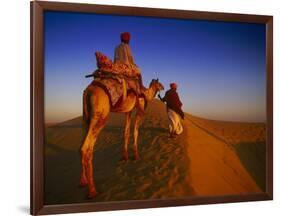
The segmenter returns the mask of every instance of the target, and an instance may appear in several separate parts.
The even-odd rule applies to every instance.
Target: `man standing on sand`
[[[172,138],[182,133],[183,132],[183,128],[181,123],[180,118],[184,119],[184,113],[181,108],[182,106],[182,102],[181,102],[177,92],[177,84],[175,83],[171,83],[170,85],[170,89],[166,92],[164,98],[161,97],[159,93],[158,96],[161,101],[166,103],[167,108],[167,112],[169,120],[169,125],[170,137]]]

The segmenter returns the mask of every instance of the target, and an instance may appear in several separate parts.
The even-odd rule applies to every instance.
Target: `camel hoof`
[[[122,156],[121,161],[127,162],[129,160],[128,157],[123,157]]]
[[[135,161],[137,161],[141,159],[139,155],[135,155],[134,158]]]
[[[94,190],[94,191],[89,192],[88,197],[88,199],[92,199],[96,197],[98,193]]]
[[[122,158],[120,159],[123,161],[128,161],[129,159],[128,154],[123,154]]]

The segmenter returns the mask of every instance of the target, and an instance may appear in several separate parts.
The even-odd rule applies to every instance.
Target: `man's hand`
[[[185,115],[183,115],[185,114],[181,115],[182,120],[186,119],[185,118]]]
[[[160,94],[157,95],[160,100],[162,101],[162,98]]]
[[[183,121],[185,119],[185,115],[183,111],[181,110],[179,110],[178,113],[182,119]]]

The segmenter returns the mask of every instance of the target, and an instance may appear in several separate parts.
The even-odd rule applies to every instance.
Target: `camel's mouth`
[[[160,83],[159,89],[158,87],[159,91],[165,90],[164,89],[163,85],[161,85]]]

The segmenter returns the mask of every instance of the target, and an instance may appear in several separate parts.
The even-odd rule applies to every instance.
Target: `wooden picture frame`
[[[79,212],[130,209],[175,206],[203,204],[223,203],[248,201],[273,200],[273,17],[271,16],[224,13],[193,11],[162,9],[99,5],[35,1],[31,3],[30,17],[31,25],[31,38],[30,43],[31,59],[30,66],[31,70],[30,93],[31,121],[30,164],[31,173],[30,180],[30,210],[31,214],[47,214]],[[121,15],[151,17],[173,18],[230,22],[236,22],[257,23],[266,24],[266,106],[267,117],[266,120],[266,189],[265,193],[253,194],[204,197],[189,197],[168,199],[150,200],[136,200],[115,202],[81,203],[70,204],[48,205],[44,204],[44,136],[44,40],[43,36],[44,26],[44,11],[53,11],[74,12]]]

